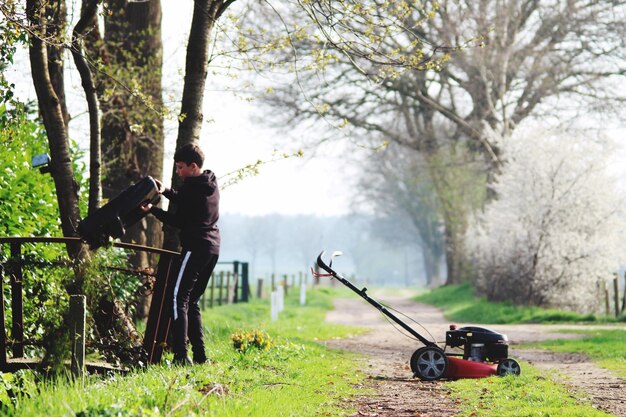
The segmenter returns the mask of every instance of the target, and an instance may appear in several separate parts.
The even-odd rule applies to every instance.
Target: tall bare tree
[[[103,196],[109,199],[113,198],[130,185],[146,175],[160,178],[162,174],[164,145],[161,78],[162,54],[161,27],[161,8],[159,0],[136,2],[125,0],[107,1],[103,36],[99,34],[97,26],[93,26],[89,37],[90,55],[104,64],[104,70],[98,74],[98,93],[102,115]],[[161,228],[151,219],[147,219],[128,229],[123,240],[150,246],[160,246],[162,239]],[[147,255],[140,255],[139,259],[132,260],[136,267],[146,267],[148,263]]]
[[[216,22],[224,12],[236,0],[195,0],[191,25],[187,48],[184,83],[176,146],[178,148],[186,144],[199,140],[203,121],[203,104],[209,61],[209,49],[212,31]],[[165,226],[164,247],[170,249],[177,249],[179,245],[178,235],[175,229]],[[175,187],[180,185],[180,179],[174,174],[176,169],[172,168],[172,185]],[[175,209],[174,205],[170,203],[169,210]]]
[[[89,152],[90,156],[89,173],[89,196],[88,213],[92,213],[99,208],[101,201],[101,134],[99,105],[97,95],[93,74],[86,56],[83,39],[85,33],[90,26],[94,26],[96,17],[97,10],[100,0],[90,0],[83,3],[81,10],[81,16],[74,28],[72,34],[72,43],[71,50],[73,58],[80,76],[88,107],[89,121],[90,141]]]
[[[49,10],[44,2],[37,0],[28,0],[26,4],[26,10],[29,26],[30,40],[29,53],[33,80],[41,114],[48,138],[51,156],[51,174],[54,180],[57,193],[62,231],[64,236],[77,236],[77,228],[80,217],[78,202],[78,186],[75,180],[71,161],[68,138],[66,109],[63,100],[64,94],[60,96],[55,88],[63,84],[59,80],[58,65],[52,75],[49,64],[48,45],[43,39],[49,39],[47,34],[58,31],[49,26],[64,27],[64,21],[50,20],[46,18],[46,14]],[[62,19],[64,7],[64,2],[57,2],[58,10],[52,15]],[[79,246],[68,247],[69,254],[73,257],[79,253]],[[57,44],[50,46],[50,50],[58,47],[58,40],[55,36],[51,41]]]
[[[303,58],[297,82],[275,90],[266,100],[270,105],[287,110],[277,123],[291,127],[323,118],[330,126],[345,126],[344,130],[331,130],[327,137],[366,137],[374,132],[421,154],[427,162],[426,166],[438,196],[440,213],[445,225],[448,282],[457,282],[465,276],[466,265],[461,244],[466,224],[462,217],[468,210],[451,203],[450,179],[444,164],[438,163],[444,151],[453,155],[465,148],[475,152],[475,157],[483,160],[488,173],[498,169],[498,148],[482,135],[485,124],[498,131],[511,130],[529,116],[553,114],[555,109],[578,114],[600,108],[604,110],[623,108],[624,96],[610,83],[626,71],[624,56],[624,1],[607,1],[595,2],[557,0],[546,2],[532,0],[504,2],[493,0],[470,2],[450,0],[440,2],[427,24],[418,24],[424,19],[424,12],[415,8],[404,15],[404,24],[427,45],[462,45],[470,38],[483,45],[453,52],[449,61],[437,68],[424,67],[424,71],[381,71],[376,65],[356,64],[352,56],[324,42],[310,42],[316,38],[302,36],[298,38],[299,57],[318,56],[322,50],[335,65],[315,66]],[[406,37],[396,36],[377,44],[378,50],[393,52],[408,44]],[[285,54],[282,59],[292,63],[291,55]],[[319,71],[306,71],[309,67]]]
[[[373,207],[378,215],[385,214],[391,217],[401,216],[407,218],[417,232],[417,236],[413,235],[407,238],[420,242],[427,286],[435,286],[440,284],[442,277],[440,268],[444,254],[444,244],[443,227],[439,213],[438,203],[429,174],[425,168],[425,163],[419,154],[405,149],[396,144],[390,144],[387,148],[371,155],[367,160],[368,171],[363,173],[359,184],[360,194],[364,204]],[[414,231],[410,229],[406,229],[401,232],[405,235]],[[393,236],[394,241],[401,240],[405,236]]]

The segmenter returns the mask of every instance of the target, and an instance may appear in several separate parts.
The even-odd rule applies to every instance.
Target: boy
[[[205,155],[196,143],[189,143],[176,150],[174,157],[176,174],[184,180],[179,190],[169,190],[157,180],[158,191],[175,204],[175,212],[167,212],[149,203],[142,207],[144,211],[152,214],[162,222],[180,229],[180,237],[182,262],[172,295],[173,309],[172,323],[174,363],[180,365],[190,365],[194,363],[203,363],[207,361],[204,344],[201,316],[198,302],[206,287],[219,257],[220,233],[216,223],[219,217],[219,191],[215,174],[209,170],[202,170]],[[187,354],[186,338],[192,343],[193,363]]]

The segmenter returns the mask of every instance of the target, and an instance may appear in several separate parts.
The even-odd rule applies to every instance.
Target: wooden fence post
[[[170,294],[172,295],[176,276],[180,268],[180,258],[178,254],[171,252],[169,253],[160,253],[156,274],[156,280],[154,286],[144,338],[143,346],[148,353],[148,363],[152,364],[157,363],[161,360],[163,350],[166,345],[168,335],[171,321],[172,306],[172,302]]]
[[[242,291],[241,302],[249,302],[250,292],[249,267],[248,262],[242,263],[242,267],[241,280],[242,278],[241,287]]]
[[[217,275],[214,271],[212,274],[211,281],[210,294],[209,303],[209,307],[212,308],[213,308],[214,300],[214,294],[217,276]]]
[[[615,272],[613,281],[614,293],[614,303],[615,317],[619,317],[620,312],[619,299],[619,291],[618,278],[618,274],[616,273]]]
[[[239,278],[238,273],[233,273],[232,276],[232,280],[227,287],[227,303],[229,304],[233,303],[237,303],[237,291],[239,280]]]
[[[24,358],[24,346],[23,309],[23,292],[22,281],[23,277],[22,270],[22,266],[20,261],[21,257],[21,243],[17,242],[10,245],[10,250],[12,261],[10,271],[11,299],[12,317],[12,326],[11,337],[15,343],[13,346],[13,358]]]
[[[233,286],[232,292],[229,285],[228,303],[238,303],[239,277],[239,269],[240,261],[233,261],[233,283],[232,288]]]
[[[226,274],[227,279],[226,280],[226,289],[225,287],[226,292],[225,299],[224,298],[225,304],[230,304],[231,302],[230,291],[231,293],[231,275],[232,275],[231,271],[228,271]]]
[[[224,271],[220,271],[219,278],[218,293],[218,297],[217,302],[218,300],[218,306],[220,306],[222,305],[223,295],[223,287],[224,275]]]
[[[263,278],[258,278],[257,283],[257,298],[260,299],[262,298],[263,292]]]
[[[284,295],[287,296],[288,294],[288,276],[289,275],[285,274],[283,276],[283,281]]]
[[[80,379],[81,387],[84,383],[85,357],[85,342],[86,320],[86,297],[83,295],[72,295],[70,298],[70,336],[72,345],[71,366],[71,371],[74,377]]]
[[[0,371],[5,371],[7,363],[7,342],[8,342],[5,325],[6,325],[4,292],[3,275],[4,270],[0,267],[0,334]],[[1,243],[0,245],[0,254],[1,252]]]
[[[626,271],[624,274],[624,282],[623,297],[621,309],[621,313],[623,314],[626,310]]]
[[[602,280],[603,284],[605,303],[605,315],[608,316],[610,315],[610,305],[609,290],[607,286],[607,284],[605,280]]]
[[[313,275],[313,286],[316,287],[320,285],[320,277],[316,275]],[[316,274],[320,272],[320,269],[316,262],[313,268]]]

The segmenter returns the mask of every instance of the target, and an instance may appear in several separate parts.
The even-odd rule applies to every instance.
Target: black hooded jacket
[[[157,207],[152,207],[151,213],[165,224],[171,225],[180,229],[180,242],[183,248],[191,249],[210,246],[210,253],[219,254],[220,240],[220,234],[217,224],[219,216],[219,190],[215,173],[206,169],[202,174],[196,177],[186,177],[179,190],[164,190],[163,195],[174,203],[174,212],[165,211]]]

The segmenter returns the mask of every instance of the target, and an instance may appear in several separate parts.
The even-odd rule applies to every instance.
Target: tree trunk
[[[98,5],[101,0],[92,0],[84,3],[81,10],[81,16],[74,29],[72,36],[72,46],[71,50],[75,63],[80,75],[88,106],[90,130],[89,198],[88,212],[90,214],[100,207],[101,193],[101,154],[100,150],[101,143],[99,113],[99,105],[91,71],[85,58],[83,48],[83,42],[81,38],[88,27],[94,24]]]
[[[163,106],[162,97],[162,55],[161,24],[162,16],[160,0],[151,0],[143,3],[136,2],[128,3],[127,8],[131,32],[134,36],[132,43],[139,45],[145,45],[141,53],[137,57],[135,65],[142,68],[141,72],[144,76],[141,81],[143,89],[156,111],[148,112],[151,116],[144,126],[143,136],[139,138],[139,144],[135,148],[136,156],[141,176],[148,175],[160,179],[163,175],[164,143],[163,116],[160,112]],[[152,216],[148,216],[134,227],[130,228],[125,237],[124,241],[155,247],[162,247],[163,232],[161,223]],[[131,259],[132,264],[138,268],[144,268],[156,264],[156,256],[151,256],[146,252],[136,252]],[[149,293],[144,293],[141,304],[137,309],[139,317],[146,317],[148,312],[151,298]]]
[[[458,149],[452,148],[440,150],[428,156],[428,169],[439,203],[438,205],[444,228],[444,249],[446,258],[447,274],[446,284],[456,284],[465,281],[468,277],[470,265],[464,249],[464,238],[468,226],[469,214],[484,203],[484,175],[480,168],[480,164],[473,165],[471,154],[465,155],[462,147]]]
[[[33,81],[37,96],[40,110],[48,138],[51,156],[51,173],[55,184],[63,236],[77,236],[77,227],[80,217],[78,202],[78,185],[75,180],[70,155],[66,125],[61,101],[56,93],[51,80],[46,46],[38,36],[31,36],[29,52]],[[44,5],[38,0],[27,0],[27,13],[32,30],[44,36],[42,31],[44,19],[41,13]],[[68,254],[74,259],[79,253],[80,245],[68,245]]]
[[[457,284],[464,281],[465,273],[465,264],[462,247],[462,242],[453,227],[446,225],[445,238],[445,248],[446,258],[447,274],[446,285]]]
[[[65,0],[54,2],[44,2],[46,10],[46,19],[54,23],[50,25],[46,25],[45,29],[47,38],[52,41],[46,44],[47,53],[48,69],[53,88],[58,98],[66,130],[67,130],[70,118],[67,108],[66,101],[64,83],[64,68],[63,59],[64,47],[62,43],[64,36],[66,25],[67,12]]]
[[[441,259],[440,255],[436,254],[430,246],[423,244],[422,247],[422,254],[424,265],[424,270],[426,274],[426,283],[429,288],[437,287],[441,284],[440,271],[440,263]]]
[[[214,23],[234,0],[195,0],[193,16],[187,48],[185,74],[178,133],[176,145],[177,149],[186,144],[199,140],[202,126],[203,116],[202,112],[205,86],[209,61],[209,46]],[[179,246],[178,231],[171,227],[165,227],[164,248],[172,250],[177,250]],[[175,169],[172,169],[172,187],[178,187],[180,182],[175,173]],[[168,210],[176,209],[171,203]]]
[[[39,108],[46,131],[51,157],[50,169],[55,185],[63,236],[69,237],[77,236],[77,227],[80,217],[78,202],[78,185],[75,180],[70,155],[67,130],[67,113],[64,109],[63,102],[55,90],[55,85],[62,90],[62,65],[56,61],[52,70],[49,65],[48,49],[41,39],[51,33],[45,25],[47,21],[42,12],[46,9],[40,0],[27,0],[27,14],[31,31],[29,54],[33,82],[37,96]],[[42,363],[45,369],[50,369],[54,372],[61,369],[63,360],[67,353],[68,334],[66,313],[60,326],[52,329],[44,338],[45,355]],[[66,287],[69,294],[81,294],[83,290],[82,259],[87,258],[86,244],[67,244],[67,252],[71,259],[78,260],[74,278]],[[59,28],[64,27],[64,21],[52,21],[51,25]],[[51,12],[53,17],[64,18],[64,13]],[[64,2],[58,2],[59,10],[65,10]],[[52,73],[57,79],[53,84]]]
[[[161,7],[160,0],[151,0],[143,2],[130,2],[126,0],[112,0],[107,3],[110,13],[105,16],[104,39],[95,31],[90,37],[90,51],[104,62],[108,76],[98,75],[98,95],[102,112],[102,121],[103,197],[111,200],[135,182],[148,175],[158,179],[163,177],[164,138],[163,130],[162,75]],[[155,247],[161,247],[163,234],[160,222],[149,216],[127,230],[122,240],[126,242]],[[144,252],[138,252],[129,259],[134,268],[143,269],[157,261]],[[150,300],[147,294],[138,309],[139,318],[145,316]]]

